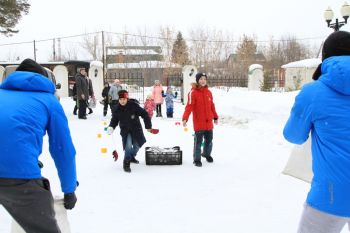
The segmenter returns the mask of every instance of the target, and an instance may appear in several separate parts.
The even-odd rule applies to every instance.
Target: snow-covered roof
[[[263,69],[263,66],[259,64],[253,64],[249,66],[249,72],[250,72],[256,69]]]
[[[91,61],[90,63],[90,67],[94,66],[102,68],[103,67],[103,63],[99,61]]]
[[[181,68],[182,66],[178,64],[160,61],[140,61],[142,62],[134,63],[117,63],[109,64],[107,65],[107,69],[121,69],[140,68]]]
[[[308,59],[292,62],[281,66],[281,68],[287,69],[285,68],[315,68],[321,63],[321,59],[319,58],[310,58],[312,59]]]

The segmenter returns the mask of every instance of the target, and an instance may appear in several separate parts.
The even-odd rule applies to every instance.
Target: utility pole
[[[33,43],[34,47],[34,59],[36,62],[36,43],[34,39]]]
[[[62,60],[61,55],[61,39],[60,38],[56,39],[58,40],[58,60],[62,61],[60,60]]]
[[[103,78],[104,84],[107,82],[105,72],[106,69],[105,64],[105,46],[104,35],[104,31],[102,31],[102,55],[103,71]]]
[[[53,40],[53,61],[56,61],[56,57],[55,44],[55,37]]]

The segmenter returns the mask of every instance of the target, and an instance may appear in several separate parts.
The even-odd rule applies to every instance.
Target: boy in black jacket
[[[109,126],[107,132],[110,136],[119,123],[120,129],[120,134],[122,137],[123,144],[123,148],[125,153],[124,157],[123,168],[125,172],[131,172],[130,163],[140,163],[135,158],[138,151],[146,141],[139,118],[142,117],[147,131],[151,132],[152,124],[147,112],[143,108],[139,106],[139,104],[128,97],[128,93],[125,89],[118,92],[119,99],[118,103],[112,111],[112,118]]]

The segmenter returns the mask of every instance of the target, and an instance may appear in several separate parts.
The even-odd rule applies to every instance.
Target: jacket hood
[[[42,92],[46,92],[54,94],[55,92],[55,87],[53,83],[46,77],[40,74],[31,72],[23,71],[15,71],[6,78],[4,82],[0,85],[0,89],[15,90],[25,91]]]
[[[321,68],[322,74],[319,80],[325,84],[329,87],[345,95],[350,95],[350,56],[334,56],[326,59],[322,62],[322,66]]]

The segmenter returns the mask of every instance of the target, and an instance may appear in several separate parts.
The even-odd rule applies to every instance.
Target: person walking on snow
[[[188,100],[182,119],[184,128],[187,126],[188,119],[191,113],[193,113],[193,124],[195,133],[194,138],[194,152],[193,156],[194,160],[194,165],[198,167],[202,166],[201,160],[201,156],[206,158],[207,162],[212,163],[213,159],[211,155],[212,148],[213,130],[213,121],[216,125],[218,122],[218,115],[216,112],[212,94],[207,85],[207,75],[204,73],[197,73],[196,78],[196,82],[193,86],[191,90],[188,94]],[[201,145],[204,138],[204,146],[203,153],[201,153]]]
[[[152,124],[147,112],[135,101],[129,98],[127,90],[122,90],[118,92],[119,102],[112,110],[112,118],[109,125],[107,129],[107,134],[111,135],[116,127],[119,125],[120,129],[120,135],[122,136],[123,148],[125,153],[124,155],[123,168],[125,172],[131,172],[130,163],[139,163],[139,161],[135,158],[138,151],[146,141],[142,128],[139,117],[142,117],[147,131],[151,132]]]
[[[304,143],[308,138],[311,132],[312,169],[314,174],[299,225],[298,233],[339,233],[347,222],[350,225],[350,142],[349,138],[350,128],[350,33],[343,31],[336,31],[328,36],[323,45],[322,54],[322,62],[315,71],[313,78],[316,82],[305,84],[295,99],[295,102],[291,110],[290,116],[284,128],[283,133],[284,137],[291,143],[300,144]]]
[[[0,203],[20,226],[28,233],[61,233],[55,217],[54,203],[48,179],[42,177],[38,158],[42,152],[43,138],[47,131],[49,141],[49,149],[56,166],[64,195],[64,208],[73,209],[77,200],[75,193],[77,185],[75,150],[70,133],[68,122],[63,109],[55,95],[55,86],[48,78],[46,70],[32,59],[25,59],[18,67],[0,86],[0,126],[1,130],[0,137]]]

